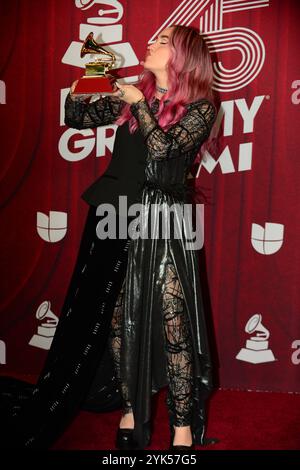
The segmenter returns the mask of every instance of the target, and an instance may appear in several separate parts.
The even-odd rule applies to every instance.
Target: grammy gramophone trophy
[[[85,64],[86,71],[84,76],[80,78],[73,92],[75,94],[92,94],[94,93],[107,94],[111,93],[115,90],[113,85],[116,78],[106,72],[114,66],[116,59],[115,55],[111,52],[107,51],[96,42],[93,37],[92,31],[86,38],[81,49],[80,57],[82,58],[87,54],[102,54],[103,56]]]

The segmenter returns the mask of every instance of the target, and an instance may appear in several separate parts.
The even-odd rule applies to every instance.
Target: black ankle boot
[[[122,450],[134,450],[138,448],[138,444],[134,441],[133,436],[133,429],[123,428],[125,429],[118,428],[116,438],[115,445],[117,449]]]

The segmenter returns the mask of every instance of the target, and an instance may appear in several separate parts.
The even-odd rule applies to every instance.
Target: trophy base
[[[80,78],[72,94],[102,94],[100,95],[110,94],[114,92],[113,84],[116,79],[111,75],[107,75],[103,76],[84,76]]]

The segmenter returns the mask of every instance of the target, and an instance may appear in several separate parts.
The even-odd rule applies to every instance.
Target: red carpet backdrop
[[[0,187],[1,261],[0,374],[38,374],[50,347],[73,268],[88,207],[80,197],[84,189],[106,170],[110,160],[116,127],[108,126],[80,131],[68,128],[63,123],[64,99],[72,82],[84,74],[84,65],[91,57],[80,58],[80,51],[84,38],[92,31],[96,40],[117,55],[116,72],[127,83],[134,82],[143,69],[141,65],[147,47],[164,28],[174,23],[195,26],[205,35],[212,56],[215,76],[214,87],[220,106],[215,132],[220,136],[217,154],[205,153],[194,174],[197,183],[209,196],[205,209],[205,241],[201,256],[204,293],[214,339],[215,358],[220,387],[248,390],[300,392],[300,305],[299,292],[300,270],[299,231],[299,148],[300,142],[299,1],[290,0],[152,0],[148,3],[137,0],[9,0],[0,3],[1,42],[0,73],[1,153]],[[88,305],[81,315],[88,315]]]

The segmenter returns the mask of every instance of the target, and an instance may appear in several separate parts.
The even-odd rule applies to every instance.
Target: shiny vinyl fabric
[[[185,204],[188,200],[185,190],[187,172],[195,156],[195,152],[207,137],[209,128],[214,120],[214,109],[209,102],[203,100],[190,106],[186,117],[167,134],[158,129],[156,123],[152,128],[154,107],[150,112],[147,103],[137,106],[133,105],[132,110],[140,125],[140,131],[146,138],[148,153],[145,172],[145,184],[141,196],[141,208],[137,227],[139,236],[131,240],[128,256],[128,264],[126,276],[121,363],[121,375],[126,384],[135,419],[134,437],[142,448],[147,445],[149,438],[149,424],[151,416],[151,394],[168,383],[162,316],[162,294],[165,281],[167,263],[170,259],[175,267],[184,297],[185,311],[189,321],[193,351],[193,371],[194,377],[192,427],[196,444],[202,444],[205,428],[205,400],[212,387],[211,364],[201,292],[198,256],[197,250],[193,250],[188,242],[192,226],[192,215]],[[163,239],[163,227],[170,229]],[[175,421],[169,408],[170,424]],[[176,233],[174,226],[183,228]],[[169,216],[172,208],[173,219]]]
[[[142,448],[147,444],[148,423],[151,417],[151,394],[168,384],[166,358],[164,340],[162,308],[162,297],[163,287],[166,277],[165,269],[167,260],[171,258],[176,270],[183,292],[185,303],[185,313],[189,319],[192,343],[193,347],[194,391],[193,428],[199,445],[204,431],[203,400],[212,387],[211,374],[211,366],[202,301],[197,253],[193,251],[185,249],[184,238],[178,240],[174,239],[167,240],[155,239],[131,241],[129,249],[128,266],[126,277],[125,292],[124,324],[122,341],[124,345],[121,357],[121,364],[123,368],[123,377],[127,384],[135,418],[135,437]],[[158,191],[144,191],[143,201],[147,204],[161,196]],[[171,197],[167,197],[169,204],[173,202]]]
[[[189,321],[193,351],[193,401],[192,426],[195,442],[201,445],[204,441],[205,423],[205,402],[212,388],[211,366],[202,301],[197,250],[187,249],[188,232],[182,231],[180,236],[135,238],[125,242],[127,259],[121,364],[122,376],[127,383],[135,418],[135,437],[142,449],[148,444],[150,435],[151,395],[160,388],[168,384],[162,322],[162,293],[167,263],[171,260],[176,270],[185,301],[185,312]],[[122,276],[118,270],[118,278],[112,285],[107,271],[99,272],[99,259],[104,250],[94,234],[87,237],[87,254],[81,257],[83,265],[78,268],[81,276],[91,272],[79,286],[74,284],[74,295],[81,298],[74,303],[72,295],[68,295],[59,327],[44,368],[38,382],[36,391],[38,395],[20,417],[26,428],[19,439],[26,447],[44,448],[66,424],[87,393],[97,366],[102,359],[112,313],[112,299],[116,299],[118,285],[121,289]],[[118,172],[118,162],[127,162],[126,166],[135,171],[137,166],[144,166],[144,182],[141,189],[139,179],[129,183],[133,191],[128,199],[141,204],[141,215],[138,220],[137,228],[144,234],[150,228],[160,231],[159,212],[164,222],[169,220],[169,209],[173,206],[173,219],[180,222],[182,208],[187,201],[186,182],[189,169],[202,144],[208,137],[216,115],[215,107],[205,99],[187,105],[186,115],[176,124],[164,131],[159,127],[155,117],[159,104],[158,99],[149,104],[143,101],[130,107],[138,122],[138,130],[130,135],[127,123],[118,128],[111,164],[106,174],[84,193],[84,197],[92,206],[115,199],[122,194],[118,188],[118,180],[125,185],[126,181]],[[113,123],[123,108],[120,100],[110,97],[101,98],[91,103],[71,99],[69,95],[66,100],[66,124],[79,129]],[[103,312],[104,328],[99,329],[97,307],[104,302],[107,307]],[[90,245],[92,237],[99,248],[99,256],[95,256]],[[90,315],[83,315],[90,298],[96,304],[89,307]],[[118,253],[108,251],[106,256],[118,257],[123,250],[120,246]],[[113,262],[108,260],[108,266],[116,276]],[[27,428],[34,409],[35,421]],[[170,426],[175,421],[169,408]],[[101,342],[95,337],[94,331],[101,334]],[[101,286],[100,275],[105,278]],[[96,295],[100,283],[102,290]],[[111,297],[106,301],[107,291]],[[70,315],[70,305],[73,311]]]
[[[5,433],[0,443],[0,447],[9,448],[44,449],[49,448],[69,424],[81,408],[91,411],[102,412],[120,408],[121,403],[119,390],[113,370],[113,366],[108,349],[108,338],[113,309],[126,272],[129,240],[114,239],[99,240],[96,234],[96,227],[100,219],[96,214],[96,207],[90,206],[81,241],[77,259],[61,313],[60,320],[43,368],[35,385],[7,377],[0,377],[0,421]]]

